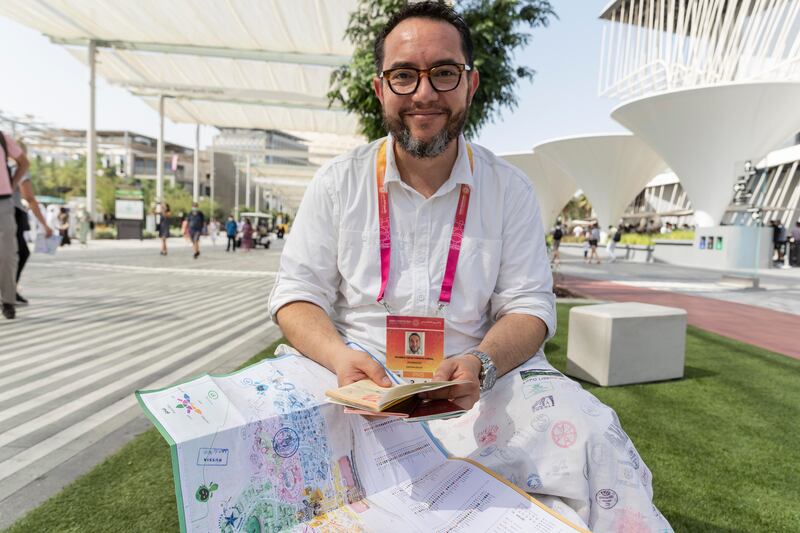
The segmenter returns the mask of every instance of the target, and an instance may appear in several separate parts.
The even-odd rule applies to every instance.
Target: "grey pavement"
[[[274,249],[227,253],[219,241],[213,247],[207,238],[201,244],[201,257],[194,261],[189,244],[181,239],[170,239],[170,255],[160,257],[156,241],[93,241],[86,249],[77,245],[61,248],[55,256],[33,254],[23,275],[21,292],[32,302],[26,307],[19,307],[17,320],[0,320],[0,524],[1,530],[150,426],[132,395],[136,389],[162,387],[205,372],[229,372],[280,336],[267,314],[267,300],[278,265],[282,240]]]
[[[760,290],[746,289],[722,283],[722,277],[726,272],[718,270],[693,268],[660,263],[640,263],[621,261],[609,263],[604,249],[599,251],[602,261],[601,265],[584,263],[579,251],[567,250],[565,254],[562,247],[562,260],[556,271],[556,275],[563,274],[598,280],[609,281],[648,289],[669,291],[755,306],[793,314],[800,315],[800,268],[776,268],[759,270]],[[739,273],[753,274],[753,270]]]

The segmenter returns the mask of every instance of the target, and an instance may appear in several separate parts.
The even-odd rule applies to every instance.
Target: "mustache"
[[[419,112],[434,111],[444,113],[451,113],[449,108],[433,105],[429,105],[427,106],[415,106],[401,109],[399,112],[400,115],[411,113]]]

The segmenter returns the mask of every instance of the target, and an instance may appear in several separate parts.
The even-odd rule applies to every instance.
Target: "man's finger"
[[[363,359],[363,363],[359,363],[359,369],[363,371],[372,381],[381,386],[386,387],[390,387],[392,383],[379,363],[367,356]]]
[[[451,359],[446,359],[441,362],[439,366],[435,372],[433,378],[434,381],[447,381],[452,380],[454,374],[458,367],[457,363]]]

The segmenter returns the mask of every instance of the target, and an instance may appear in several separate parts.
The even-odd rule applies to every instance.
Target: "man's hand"
[[[377,384],[381,386],[388,387],[393,384],[386,374],[382,366],[369,355],[365,352],[348,348],[344,348],[341,352],[336,353],[332,359],[332,363],[340,387],[365,379],[370,379]]]
[[[45,235],[48,239],[49,238],[53,235],[53,230],[47,225],[45,225]]]
[[[466,410],[470,410],[480,398],[480,382],[479,378],[482,367],[481,361],[475,355],[465,354],[445,359],[439,366],[433,377],[434,381],[468,380],[472,383],[459,385],[426,393],[425,397],[431,399],[450,399]]]

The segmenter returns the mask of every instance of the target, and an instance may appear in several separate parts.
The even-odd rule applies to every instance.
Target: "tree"
[[[473,100],[465,128],[465,135],[472,138],[488,121],[493,121],[503,108],[514,109],[518,102],[515,91],[518,81],[526,79],[532,81],[535,71],[526,66],[514,65],[513,52],[528,43],[531,36],[525,30],[548,25],[550,17],[556,16],[548,0],[456,0],[454,7],[463,17],[471,29],[474,46],[474,64],[480,74],[480,87]],[[358,9],[352,13],[345,35],[356,46],[350,63],[335,70],[331,77],[331,88],[327,96],[331,105],[339,103],[348,111],[358,116],[362,133],[371,140],[384,136],[380,103],[374,95],[371,81],[375,75],[373,45],[375,39],[388,20],[390,15],[406,4],[408,0],[361,0]]]

